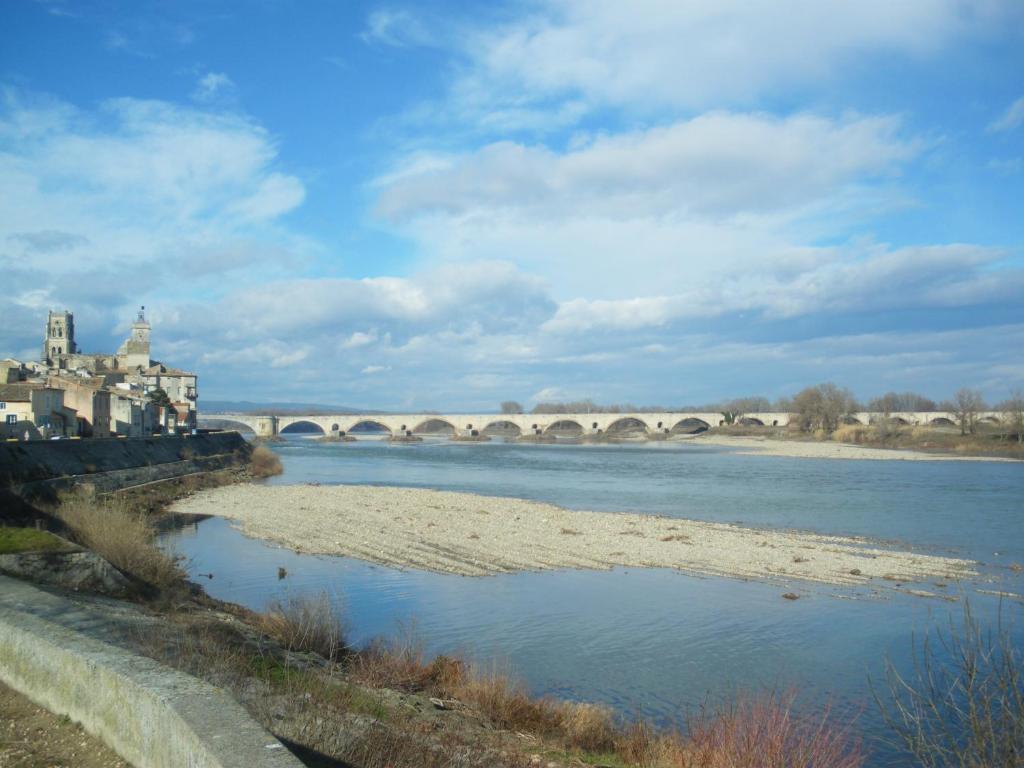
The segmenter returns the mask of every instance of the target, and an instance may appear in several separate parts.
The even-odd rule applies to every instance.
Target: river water
[[[772,688],[799,692],[799,705],[809,710],[827,703],[844,717],[855,717],[874,754],[871,765],[910,765],[878,741],[885,732],[872,698],[870,681],[882,682],[886,658],[903,671],[911,670],[914,639],[962,620],[963,604],[888,592],[880,598],[869,590],[693,577],[666,570],[561,571],[472,578],[390,569],[347,558],[300,555],[243,536],[223,520],[210,519],[165,535],[164,541],[186,557],[190,572],[213,596],[259,609],[289,594],[328,592],[343,608],[354,643],[413,627],[430,652],[458,652],[511,669],[536,693],[609,703],[625,716],[643,714],[666,724],[678,723],[699,704]],[[866,536],[891,545],[979,560],[982,576],[971,584],[921,585],[957,597],[968,596],[976,617],[985,625],[1010,624],[1016,641],[1024,645],[1024,603],[977,591],[988,590],[1024,594],[1024,576],[1009,566],[1024,563],[1024,464],[990,462],[841,461],[739,455],[727,449],[696,444],[576,445],[470,444],[428,440],[419,444],[394,444],[373,440],[329,445],[296,436],[276,446],[286,472],[271,483],[353,483],[425,487],[540,500],[576,509],[647,513],[747,525]],[[795,587],[802,597],[795,602],[780,597]]]

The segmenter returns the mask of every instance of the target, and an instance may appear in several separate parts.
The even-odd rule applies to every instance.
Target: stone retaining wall
[[[0,490],[22,499],[45,498],[78,485],[90,483],[98,492],[107,492],[152,482],[244,465],[251,455],[251,447],[236,431],[185,436],[165,436],[145,438],[7,442],[0,442]]]
[[[82,610],[65,600],[0,575],[0,680],[51,712],[71,718],[138,768],[299,768],[302,764],[225,692],[199,680],[69,628],[67,614]],[[62,615],[62,620],[47,620],[47,612]]]

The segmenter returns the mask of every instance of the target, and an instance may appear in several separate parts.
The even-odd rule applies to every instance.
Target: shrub
[[[145,514],[132,506],[126,499],[117,497],[101,500],[79,493],[63,496],[54,514],[68,526],[75,541],[95,552],[119,569],[158,589],[166,589],[183,582],[184,575],[175,558],[161,550],[153,543],[154,531]]]
[[[275,601],[260,617],[261,629],[276,639],[290,651],[314,652],[331,661],[340,660],[348,651],[342,617],[325,592],[314,597],[292,596],[284,601]]]
[[[886,721],[895,736],[894,741],[926,768],[1008,766],[1021,766],[1024,747],[1024,650],[1015,644],[1011,631],[1001,624],[995,631],[984,631],[972,614],[969,604],[965,603],[963,628],[928,634],[921,645],[915,648],[915,671],[911,677],[903,677],[890,662],[886,671],[886,696],[884,700],[876,692],[876,699]]]
[[[395,638],[388,640],[375,640],[365,649],[354,655],[350,661],[350,671],[355,680],[372,687],[392,688],[409,692],[426,692],[443,697],[451,696],[466,681],[467,665],[460,659],[443,655],[438,656],[428,663],[424,661],[425,655],[423,645],[413,629],[405,629]]]
[[[255,477],[263,478],[282,474],[283,470],[282,464],[279,458],[275,452],[263,445],[258,445],[253,448],[250,460],[250,470]]]
[[[761,698],[743,699],[727,709],[704,715],[689,723],[689,743],[672,750],[677,754],[688,754],[688,761],[675,764],[703,768],[859,768],[865,763],[859,744],[851,735],[849,727],[838,727],[832,723],[828,710],[817,716],[798,716],[793,711],[794,695],[772,694]]]

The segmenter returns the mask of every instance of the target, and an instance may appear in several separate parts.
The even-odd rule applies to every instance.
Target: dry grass
[[[476,711],[496,728],[549,735],[558,732],[561,722],[559,702],[547,699],[531,697],[521,682],[514,680],[504,671],[495,666],[488,669],[472,667],[466,680],[454,691],[456,698]]]
[[[443,656],[428,661],[412,629],[392,640],[374,642],[364,649],[348,651],[341,664],[313,663],[256,639],[244,625],[190,616],[175,629],[162,628],[149,639],[151,654],[235,692],[256,718],[277,735],[298,746],[297,754],[321,755],[360,768],[431,766],[451,768],[526,766],[535,752],[564,754],[564,764],[602,764],[636,768],[860,768],[864,761],[848,730],[832,726],[828,713],[807,719],[794,714],[792,697],[773,696],[746,701],[726,710],[706,712],[688,724],[687,732],[658,730],[643,720],[622,728],[608,707],[533,697],[502,669],[471,667],[459,659]],[[270,629],[285,649],[309,650],[321,645],[309,627],[342,626],[325,595],[310,601],[293,600],[256,620],[258,630]],[[442,698],[449,712],[438,718],[420,716],[407,702],[408,694]],[[329,658],[339,646],[336,634],[330,636],[322,655]]]
[[[315,597],[300,597],[292,596],[283,601],[275,601],[259,618],[260,629],[281,643],[283,647],[290,651],[315,653],[330,661],[340,661],[348,652],[343,621],[340,613],[324,591]]]
[[[452,697],[465,682],[468,668],[462,660],[442,655],[426,662],[422,643],[412,630],[405,629],[396,638],[375,640],[367,647],[354,654],[349,661],[348,668],[352,678],[361,684],[376,688],[386,688],[416,693],[427,693],[444,698]]]
[[[687,768],[858,768],[866,762],[859,743],[851,734],[849,728],[836,727],[830,720],[828,712],[815,717],[799,717],[793,713],[793,695],[778,696],[773,694],[762,698],[742,700],[731,708],[698,718],[690,723],[688,738],[677,752],[686,760],[677,760],[674,765]]]
[[[250,470],[254,477],[263,478],[282,474],[283,467],[279,458],[275,452],[264,445],[257,445],[253,448],[250,460]]]
[[[120,570],[161,591],[182,584],[185,576],[174,557],[161,550],[153,544],[154,531],[146,515],[126,499],[117,497],[100,500],[83,493],[63,496],[54,514],[64,522],[77,542],[98,554]]]

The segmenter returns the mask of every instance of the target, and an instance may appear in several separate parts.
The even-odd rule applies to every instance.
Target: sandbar
[[[962,461],[1009,462],[1020,463],[1019,459],[999,457],[935,453],[909,449],[894,449],[874,447],[827,441],[784,440],[752,436],[735,436],[702,434],[682,439],[698,444],[713,445],[731,448],[742,454],[802,458],[864,460],[935,461]]]
[[[866,586],[879,590],[896,588],[907,582],[952,582],[977,576],[973,561],[887,548],[867,539],[784,530],[765,530],[736,525],[640,514],[579,511],[533,501],[427,489],[349,485],[267,485],[243,484],[203,491],[173,503],[172,512],[218,516],[235,521],[245,535],[274,542],[297,552],[348,556],[387,566],[469,576],[570,568],[607,570],[617,566],[675,569],[692,575]]]

